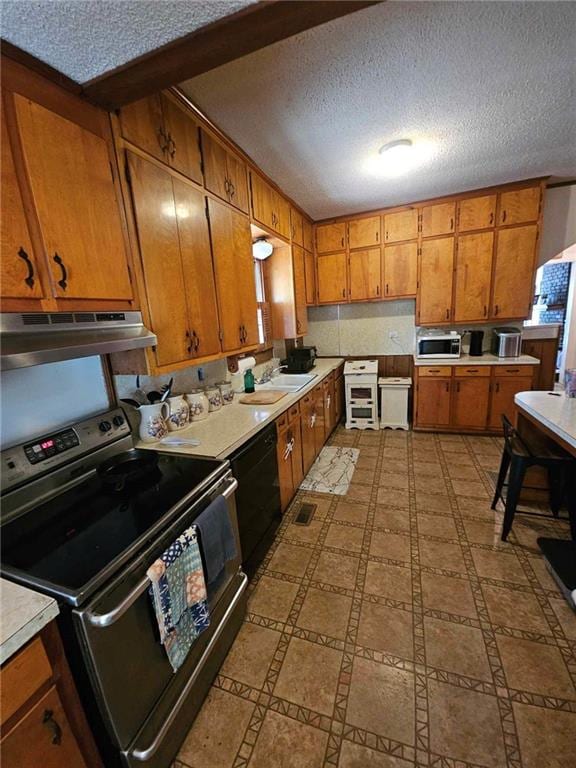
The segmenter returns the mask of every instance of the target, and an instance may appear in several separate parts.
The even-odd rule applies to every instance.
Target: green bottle
[[[245,393],[253,393],[255,390],[255,385],[254,376],[251,369],[247,369],[244,375],[244,389]]]

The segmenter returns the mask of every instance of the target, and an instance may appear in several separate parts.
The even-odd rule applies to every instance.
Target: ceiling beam
[[[85,84],[83,90],[85,97],[94,104],[112,110],[165,88],[172,86],[303,31],[378,3],[383,0],[268,0],[253,5],[171,42]]]

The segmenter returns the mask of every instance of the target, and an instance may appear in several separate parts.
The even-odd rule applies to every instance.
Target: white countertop
[[[467,354],[463,354],[458,358],[419,358],[414,355],[414,362],[415,366],[466,366],[471,365],[475,366],[486,365],[495,366],[502,365],[506,366],[525,365],[539,365],[541,360],[529,355],[522,355],[515,357],[501,358],[491,353],[486,352],[481,356],[471,356]]]
[[[544,391],[529,391],[516,394],[514,399],[516,404],[575,449],[576,449],[576,398],[569,398],[562,392],[552,394]]]
[[[201,441],[198,446],[179,445],[175,446],[164,445],[160,442],[148,443],[140,441],[136,444],[137,448],[151,449],[182,454],[222,459],[228,458],[230,454],[310,391],[323,379],[344,362],[342,358],[318,358],[314,368],[310,373],[316,374],[314,380],[296,393],[287,393],[281,400],[271,405],[248,405],[237,402],[240,395],[236,395],[232,404],[223,407],[218,411],[210,413],[207,419],[193,423],[185,429],[170,433],[173,437],[193,438]]]
[[[38,593],[32,590],[13,583],[4,579],[0,579],[0,610],[1,614],[0,633],[0,663],[3,663],[54,618],[58,615],[59,611],[58,603],[55,599]]]
[[[548,324],[528,325],[522,326],[522,336],[523,340],[534,340],[553,339],[558,338],[561,326],[561,323],[552,323]]]

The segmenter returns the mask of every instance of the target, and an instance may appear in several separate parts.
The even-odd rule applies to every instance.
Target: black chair
[[[540,466],[547,470],[549,481],[549,500],[552,513],[557,518],[564,496],[569,472],[574,470],[572,456],[553,445],[542,442],[526,441],[517,431],[506,416],[502,415],[505,443],[498,476],[492,509],[496,508],[497,501],[502,498],[502,489],[509,469],[508,490],[505,503],[504,521],[501,538],[505,542],[511,529],[527,469],[533,466]]]

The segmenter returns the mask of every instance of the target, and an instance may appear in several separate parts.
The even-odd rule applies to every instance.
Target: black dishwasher
[[[237,514],[243,561],[243,570],[251,578],[268,551],[281,520],[281,508],[276,450],[277,435],[275,424],[264,429],[230,456],[232,471],[239,484],[236,494]]]

